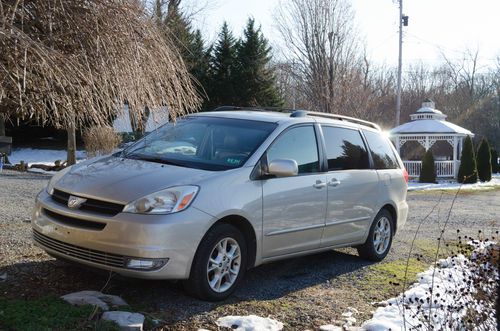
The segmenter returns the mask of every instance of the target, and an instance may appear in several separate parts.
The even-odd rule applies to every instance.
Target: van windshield
[[[126,158],[143,160],[206,170],[226,170],[241,167],[276,127],[275,123],[236,119],[221,118],[204,116],[189,116],[177,120],[175,123],[168,123],[157,130],[152,132],[131,146],[124,150],[121,156]]]

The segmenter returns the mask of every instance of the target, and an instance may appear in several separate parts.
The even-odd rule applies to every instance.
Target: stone
[[[319,330],[322,331],[343,331],[343,329],[342,327],[331,324],[327,324],[327,325],[320,326]]]
[[[104,312],[101,318],[102,320],[111,321],[115,323],[119,326],[122,331],[143,331],[144,315],[137,313],[128,312],[122,311],[108,311]]]
[[[121,297],[113,295],[109,295],[96,291],[81,291],[61,296],[61,298],[67,302],[74,305],[84,305],[88,304],[97,306],[105,311],[109,310],[109,305],[114,306],[126,306],[127,304]]]
[[[7,280],[7,272],[3,272],[5,273],[0,274],[0,282],[3,282]]]

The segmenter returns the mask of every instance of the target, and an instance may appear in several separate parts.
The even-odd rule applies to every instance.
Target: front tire
[[[218,301],[226,299],[233,293],[244,276],[247,265],[247,249],[245,239],[242,233],[235,227],[229,224],[222,223],[214,226],[205,236],[199,246],[192,265],[190,277],[184,284],[186,291],[192,295],[201,299],[211,301]]]
[[[384,259],[388,253],[392,244],[392,241],[394,233],[394,222],[391,214],[387,209],[382,209],[376,216],[371,226],[368,237],[365,243],[357,248],[359,256],[365,259],[378,262]]]

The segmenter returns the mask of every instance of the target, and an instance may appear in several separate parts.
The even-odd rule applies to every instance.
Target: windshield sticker
[[[226,163],[233,165],[239,165],[241,161],[241,160],[233,158],[227,158],[226,161]]]

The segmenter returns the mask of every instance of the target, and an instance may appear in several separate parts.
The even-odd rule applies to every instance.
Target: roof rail
[[[307,111],[307,115],[320,117],[339,120],[341,121],[345,121],[363,125],[374,128],[375,129],[380,131],[381,130],[380,126],[374,123],[367,121],[347,116],[335,114],[318,112],[311,111]]]
[[[233,106],[223,105],[225,106],[220,106],[212,110],[215,111],[225,111],[240,110],[261,111],[269,111],[284,112],[288,112],[286,113],[293,111],[293,109],[289,109],[278,107],[269,107],[267,106],[263,107],[257,106],[253,107],[247,106]]]

